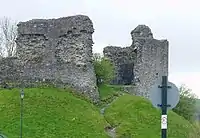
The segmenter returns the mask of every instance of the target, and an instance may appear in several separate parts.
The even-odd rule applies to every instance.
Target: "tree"
[[[2,47],[3,39],[2,35],[0,33],[0,54],[1,58],[3,55],[3,51]]]
[[[16,45],[15,41],[17,36],[17,27],[16,22],[15,22],[10,19],[6,17],[0,19],[0,55],[3,56],[11,57],[15,55],[16,51]]]
[[[95,72],[97,79],[97,84],[108,83],[113,79],[114,79],[115,72],[114,71],[114,66],[110,60],[102,56],[98,53],[95,53],[93,56],[93,61]]]
[[[178,104],[173,110],[175,112],[186,119],[190,121],[193,121],[195,112],[196,112],[196,102],[197,96],[193,93],[192,93],[191,89],[189,89],[184,85],[182,85],[179,90],[180,90],[180,100]]]

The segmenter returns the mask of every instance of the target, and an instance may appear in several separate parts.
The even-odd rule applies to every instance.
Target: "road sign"
[[[169,109],[173,109],[178,103],[180,98],[179,95],[179,91],[175,84],[174,84],[170,82],[168,82],[167,86],[168,84],[169,88],[167,88],[167,105],[170,105],[166,108],[169,110]],[[159,108],[161,108],[162,102],[162,97],[161,99],[162,92],[161,88],[158,87],[161,86],[162,86],[162,82],[157,81],[159,82],[155,83],[155,85],[153,85],[153,86],[150,90],[150,99],[154,107]]]
[[[162,77],[161,81],[157,81],[150,90],[150,99],[154,107],[159,108],[161,108],[162,113],[161,118],[161,138],[167,138],[167,110],[169,109],[173,109],[178,103],[180,98],[179,97],[179,91],[175,84],[168,82],[168,76],[162,76]]]

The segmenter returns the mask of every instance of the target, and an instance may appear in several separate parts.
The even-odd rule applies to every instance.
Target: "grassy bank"
[[[103,85],[100,88],[100,92],[101,100],[105,102],[111,102],[111,104],[105,111],[105,119],[100,113],[99,108],[84,100],[76,97],[68,90],[64,90],[53,88],[33,88],[25,89],[24,107],[24,111],[23,134],[24,138],[63,138],[67,137],[72,138],[107,138],[108,136],[104,129],[109,124],[116,128],[116,134],[118,138],[160,138],[160,111],[154,108],[149,101],[143,98],[136,96],[125,94],[119,97],[120,87]],[[0,90],[0,134],[1,132],[10,138],[18,138],[20,133],[20,106],[19,89],[13,89],[11,90]],[[171,110],[168,115],[168,138],[190,138],[189,135],[191,132],[192,125],[187,121],[173,112]],[[113,96],[118,97],[116,100],[112,99]]]
[[[62,138],[66,137],[75,138],[81,137],[102,138],[108,137],[104,131],[104,126],[106,126],[106,123],[103,118],[99,113],[99,111],[96,107],[89,103],[85,101],[75,97],[67,91],[53,88],[45,88],[41,89],[37,88],[30,89],[25,89],[24,108],[24,117],[23,134],[24,138]],[[11,90],[0,90],[0,131],[1,131],[10,138],[18,138],[20,133],[20,107],[19,90],[15,89]]]

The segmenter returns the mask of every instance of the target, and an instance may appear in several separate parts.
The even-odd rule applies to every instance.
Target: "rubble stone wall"
[[[103,52],[105,57],[107,57],[111,60],[115,67],[115,71],[116,75],[115,79],[110,83],[114,84],[118,84],[129,85],[132,83],[134,76],[134,71],[133,73],[135,58],[136,58],[136,54],[134,52],[134,48],[130,47],[124,47],[126,48],[111,46],[107,46],[109,47],[105,47]]]
[[[109,46],[104,48],[104,56],[108,57],[113,62],[116,67],[116,77],[114,81],[116,83],[114,84],[125,84],[122,82],[126,81],[124,76],[130,76],[131,80],[133,86],[134,84],[134,90],[133,88],[132,93],[148,98],[149,96],[149,91],[152,86],[156,81],[160,81],[161,77],[164,75],[168,75],[168,41],[166,40],[158,40],[154,39],[151,30],[148,26],[144,25],[138,25],[132,32],[131,30],[132,41],[132,45],[129,47],[124,48],[116,47]],[[129,66],[131,62],[131,67],[132,71],[125,71],[125,73],[121,72],[124,71],[120,65],[123,64],[129,64]],[[132,57],[132,59],[130,60],[119,60],[121,59],[125,59],[129,58]],[[118,52],[119,53],[124,53],[119,56]],[[121,81],[115,81],[115,80],[120,80]],[[123,49],[127,49],[126,51]],[[130,84],[130,80],[129,83],[127,84]]]
[[[25,22],[20,22],[18,25],[18,36],[16,41],[17,45],[16,51],[17,53],[17,58],[20,62],[22,72],[20,77],[25,81],[27,80],[32,81],[44,80],[65,85],[69,85],[82,94],[83,94],[91,99],[95,102],[99,100],[99,95],[96,84],[96,78],[93,67],[92,62],[92,46],[93,44],[92,35],[94,31],[92,22],[87,16],[81,15],[77,15],[68,17],[56,19],[35,19]]]
[[[25,22],[20,22],[18,25],[18,36],[16,41],[17,45],[16,51],[17,53],[17,57],[0,59],[0,80],[19,81],[19,80],[36,82],[41,81],[47,81],[55,84],[68,85],[72,87],[80,93],[86,96],[96,102],[99,100],[99,95],[96,84],[96,78],[93,65],[92,64],[92,46],[93,44],[92,35],[94,31],[93,24],[89,17],[82,15],[73,16],[55,19],[35,19]],[[150,27],[143,25],[139,25],[131,32],[132,40],[131,46],[127,47],[121,47],[111,46],[105,47],[103,52],[105,57],[108,57],[114,63],[116,72],[116,78],[111,82],[112,84],[133,85],[135,86],[128,89],[129,93],[133,87],[134,89],[132,93],[149,98],[149,90],[154,83],[164,75],[168,74],[168,40],[158,40],[154,39]]]

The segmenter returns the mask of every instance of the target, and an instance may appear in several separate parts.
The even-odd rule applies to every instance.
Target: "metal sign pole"
[[[24,92],[23,87],[20,94],[20,99],[21,103],[20,106],[21,104],[20,117],[20,138],[22,138],[22,134],[23,124],[23,104]]]
[[[168,105],[167,100],[167,92],[168,86],[167,84],[168,80],[167,76],[162,76],[162,89],[161,87],[162,91],[161,97],[162,101],[162,107],[161,105],[162,109],[161,124],[161,130],[162,128],[161,133],[161,138],[167,138],[167,103]]]
[[[20,117],[20,138],[22,138],[22,129],[23,121],[22,123],[23,119],[22,121],[23,115],[23,99],[21,99],[21,110],[20,114],[21,112]]]
[[[168,82],[168,76],[162,76],[162,78],[158,80],[157,81],[152,87],[150,91],[150,99],[152,103],[155,108],[158,108],[162,110],[161,121],[161,138],[167,138],[167,110],[169,109],[173,109],[178,103],[180,99],[179,89],[176,86],[176,85],[170,82]],[[161,81],[162,79],[162,83]]]

